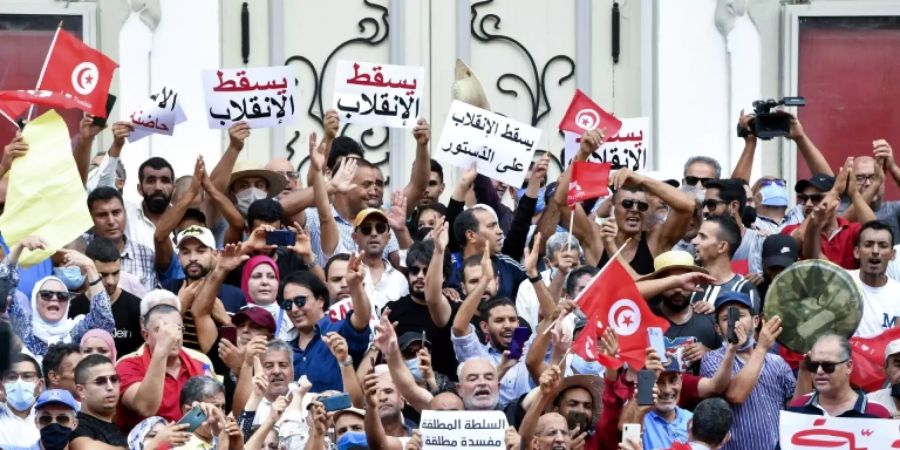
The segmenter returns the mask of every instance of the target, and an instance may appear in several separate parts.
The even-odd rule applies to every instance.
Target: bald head
[[[281,157],[275,157],[266,164],[265,169],[276,172],[285,177],[287,183],[282,191],[278,196],[279,199],[298,189],[299,189],[299,174],[293,164],[288,159]]]
[[[854,158],[853,163],[853,167],[855,179],[850,181],[856,183],[857,188],[861,193],[871,186],[874,181],[876,172],[876,160],[870,156],[859,156]],[[875,206],[873,209],[877,209],[884,193],[884,183],[882,182],[871,204]]]
[[[286,158],[277,157],[272,159],[265,167],[266,170],[277,171],[293,171],[294,167],[292,163]]]
[[[462,400],[456,393],[445,391],[434,396],[429,404],[429,409],[441,411],[457,411],[464,410],[464,405]]]

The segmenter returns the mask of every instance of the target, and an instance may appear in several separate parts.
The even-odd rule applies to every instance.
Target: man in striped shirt
[[[731,260],[741,243],[741,236],[740,227],[732,217],[727,215],[714,215],[706,218],[702,224],[697,236],[692,242],[695,246],[696,258],[700,266],[707,270],[712,277],[716,278],[717,282],[706,286],[702,292],[695,292],[691,299],[691,303],[704,302],[710,307],[719,295],[729,292],[742,292],[751,298],[753,313],[759,313],[760,300],[759,295],[755,287],[751,282],[732,270]],[[701,311],[708,312],[713,308],[709,308]]]

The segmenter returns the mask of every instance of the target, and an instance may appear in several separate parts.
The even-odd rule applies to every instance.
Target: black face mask
[[[51,423],[40,430],[41,442],[45,450],[62,450],[68,445],[70,437],[73,431],[72,429],[63,426],[57,423]]]
[[[894,398],[900,398],[900,385],[892,385],[891,388],[891,396]]]

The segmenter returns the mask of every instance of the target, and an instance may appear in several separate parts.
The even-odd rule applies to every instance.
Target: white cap
[[[900,339],[896,339],[888,343],[888,344],[885,348],[885,361],[892,355],[900,353]]]

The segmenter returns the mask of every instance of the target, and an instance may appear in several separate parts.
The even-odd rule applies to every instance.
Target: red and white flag
[[[611,163],[593,163],[581,161],[575,161],[572,166],[571,179],[567,196],[567,202],[570,208],[576,203],[589,199],[607,196],[609,192],[608,185],[609,173],[611,169]]]
[[[69,95],[57,92],[42,90],[13,90],[11,91],[0,91],[0,113],[13,122],[23,114],[28,108],[30,104],[36,104],[46,106],[51,108],[74,109],[79,109],[81,104]]]
[[[113,74],[118,65],[104,54],[88,46],[71,34],[59,28],[53,40],[37,85],[37,89],[55,92],[70,96],[78,108],[98,117],[106,117],[106,102]]]
[[[573,340],[572,347],[574,353],[586,361],[597,361],[605,367],[612,369],[617,369],[622,366],[622,362],[618,359],[612,358],[600,351],[598,344],[600,337],[598,330],[599,317],[596,315],[587,317],[586,323],[582,330]]]
[[[881,389],[885,381],[884,369],[885,359],[885,349],[890,342],[900,338],[900,328],[889,328],[878,335],[867,338],[853,337],[849,339],[851,348],[853,368],[851,375],[851,382],[868,392]]]
[[[643,368],[649,339],[646,331],[648,327],[659,327],[665,332],[669,327],[669,321],[652,313],[646,302],[641,296],[634,281],[628,272],[617,259],[612,259],[588,285],[577,298],[576,302],[590,322],[599,320],[604,323],[603,329],[610,327],[617,333],[620,359],[635,370]]]
[[[617,118],[604,110],[589,97],[581,91],[576,88],[576,92],[569,106],[558,127],[560,130],[569,131],[582,135],[588,131],[596,129],[604,130],[605,136],[613,136],[617,134],[622,126],[622,122]]]

